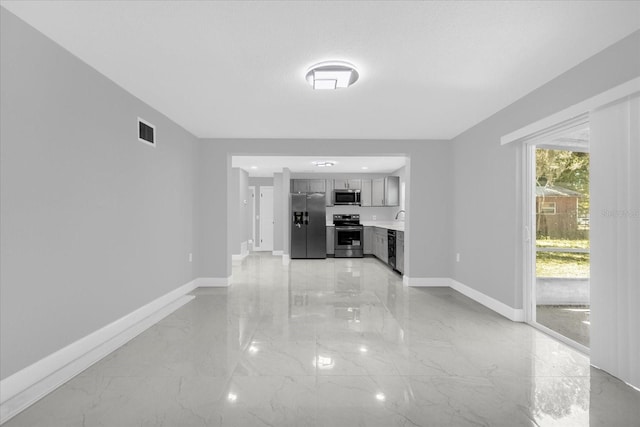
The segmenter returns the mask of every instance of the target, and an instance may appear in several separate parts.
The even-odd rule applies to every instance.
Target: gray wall
[[[289,215],[291,204],[289,195],[290,183],[290,171],[288,168],[284,168],[282,174],[282,180],[281,213],[282,217],[281,222],[283,224],[282,229],[282,233],[283,255],[290,255],[290,230]]]
[[[407,168],[407,208],[411,213],[412,222],[406,221],[405,243],[409,257],[407,275],[411,277],[451,277],[451,208],[452,204],[451,189],[452,184],[451,144],[446,141],[414,141],[358,140],[226,140],[209,139],[200,141],[208,152],[200,157],[204,169],[222,168],[221,159],[236,155],[291,155],[320,156],[341,155],[364,156],[400,156],[409,158]],[[286,170],[274,177],[274,202],[282,207],[282,212],[276,214],[274,249],[288,253],[288,230],[278,223],[278,217],[284,219],[283,212],[288,212],[288,199],[278,201],[280,181],[285,181],[284,188],[288,190],[289,174]],[[203,235],[202,245],[210,248],[211,252],[224,256],[226,243],[223,239],[227,222],[217,216],[201,226],[212,230],[211,234]],[[200,194],[215,194],[226,190],[230,166],[224,174],[218,173],[215,179],[200,180],[201,189]],[[227,263],[221,264],[219,259],[207,258],[202,268],[218,278],[227,273]],[[279,242],[278,232],[284,237]],[[410,232],[414,238],[407,237]]]
[[[231,158],[220,154],[214,145],[199,140],[197,154],[197,187],[196,198],[197,220],[195,227],[198,231],[197,272],[196,277],[215,278],[228,278],[231,274],[231,250],[230,245],[231,239],[228,238],[227,216],[231,214],[228,198],[228,173],[231,168]]]
[[[249,241],[251,232],[250,225],[251,211],[252,207],[250,203],[249,182],[248,173],[242,169],[238,168],[232,168],[229,191],[229,196],[231,200],[230,206],[233,210],[229,219],[231,223],[230,226],[231,233],[230,237],[232,248],[231,254],[238,255],[242,253],[242,244]]]
[[[5,10],[1,9],[0,85],[1,89],[1,179],[0,330],[2,379],[192,280],[194,276],[194,264],[188,262],[188,253],[194,252],[194,207],[196,138],[131,95]],[[157,125],[157,147],[153,148],[137,141],[137,116]]]
[[[640,75],[640,32],[636,32],[575,67],[455,138],[452,145],[454,170],[453,179],[453,253],[460,252],[461,260],[453,265],[453,278],[514,308],[522,308],[522,277],[521,240],[522,226],[520,168],[521,146],[516,143],[500,146],[500,137]]]
[[[271,177],[249,177],[249,186],[254,186],[258,187],[265,186],[269,187],[273,186],[273,178]]]

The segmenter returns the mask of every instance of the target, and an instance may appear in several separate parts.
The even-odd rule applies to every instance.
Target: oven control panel
[[[333,221],[334,225],[360,225],[360,214],[333,214]]]

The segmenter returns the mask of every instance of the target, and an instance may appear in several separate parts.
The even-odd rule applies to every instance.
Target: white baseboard
[[[513,308],[468,286],[450,278],[431,278],[411,277],[403,276],[403,283],[405,286],[416,287],[449,287],[455,290],[514,322],[524,322],[524,310]]]
[[[199,278],[195,279],[195,287],[226,287],[230,286],[231,282],[231,276],[225,278],[219,278],[209,277]]]
[[[102,328],[65,347],[12,375],[0,381],[0,424],[5,422],[92,365],[100,360],[188,302],[196,297],[185,295],[195,289],[195,281],[191,281]]]
[[[515,309],[499,301],[461,283],[451,279],[451,287],[455,290],[509,319],[515,322],[524,322],[524,309]]]
[[[249,250],[248,249],[249,245],[248,241],[243,241],[245,242],[241,242],[240,249],[240,254],[232,254],[232,261],[241,261],[245,259],[249,254]]]
[[[273,252],[272,250],[272,255],[277,256],[282,256],[283,254],[283,250],[274,250]]]
[[[436,278],[417,277],[413,277],[403,276],[403,282],[406,286],[415,287],[451,287],[451,278],[442,278],[434,277]]]
[[[237,262],[244,260],[248,255],[248,253],[244,253],[246,254],[232,254],[232,261]]]

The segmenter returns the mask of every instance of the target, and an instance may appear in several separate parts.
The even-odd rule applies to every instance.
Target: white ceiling
[[[364,173],[368,174],[381,173],[385,174],[393,172],[406,165],[406,157],[355,157],[333,156],[326,157],[292,156],[232,156],[232,166],[246,170],[251,177],[271,177],[275,173],[281,172],[285,166],[293,173]],[[318,167],[313,165],[312,161],[332,161],[337,163],[331,167]]]
[[[427,1],[161,1],[4,1],[0,3],[90,65],[197,136],[219,138],[450,139],[601,50],[640,28],[640,1],[496,1]],[[358,66],[361,78],[352,88],[335,91],[313,91],[304,78],[307,67],[323,60],[345,60]]]

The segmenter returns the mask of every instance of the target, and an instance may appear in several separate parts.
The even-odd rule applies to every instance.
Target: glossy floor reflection
[[[8,422],[5,426],[330,426],[640,426],[640,393],[607,374],[590,367],[587,357],[526,325],[509,321],[449,288],[403,288],[400,277],[374,259],[293,260],[290,266],[282,266],[280,258],[265,254],[253,254],[234,267],[233,285],[226,289],[197,289],[194,300]]]
[[[536,321],[540,324],[586,347],[590,347],[590,307],[587,305],[580,306],[572,305],[537,305],[536,310]]]

